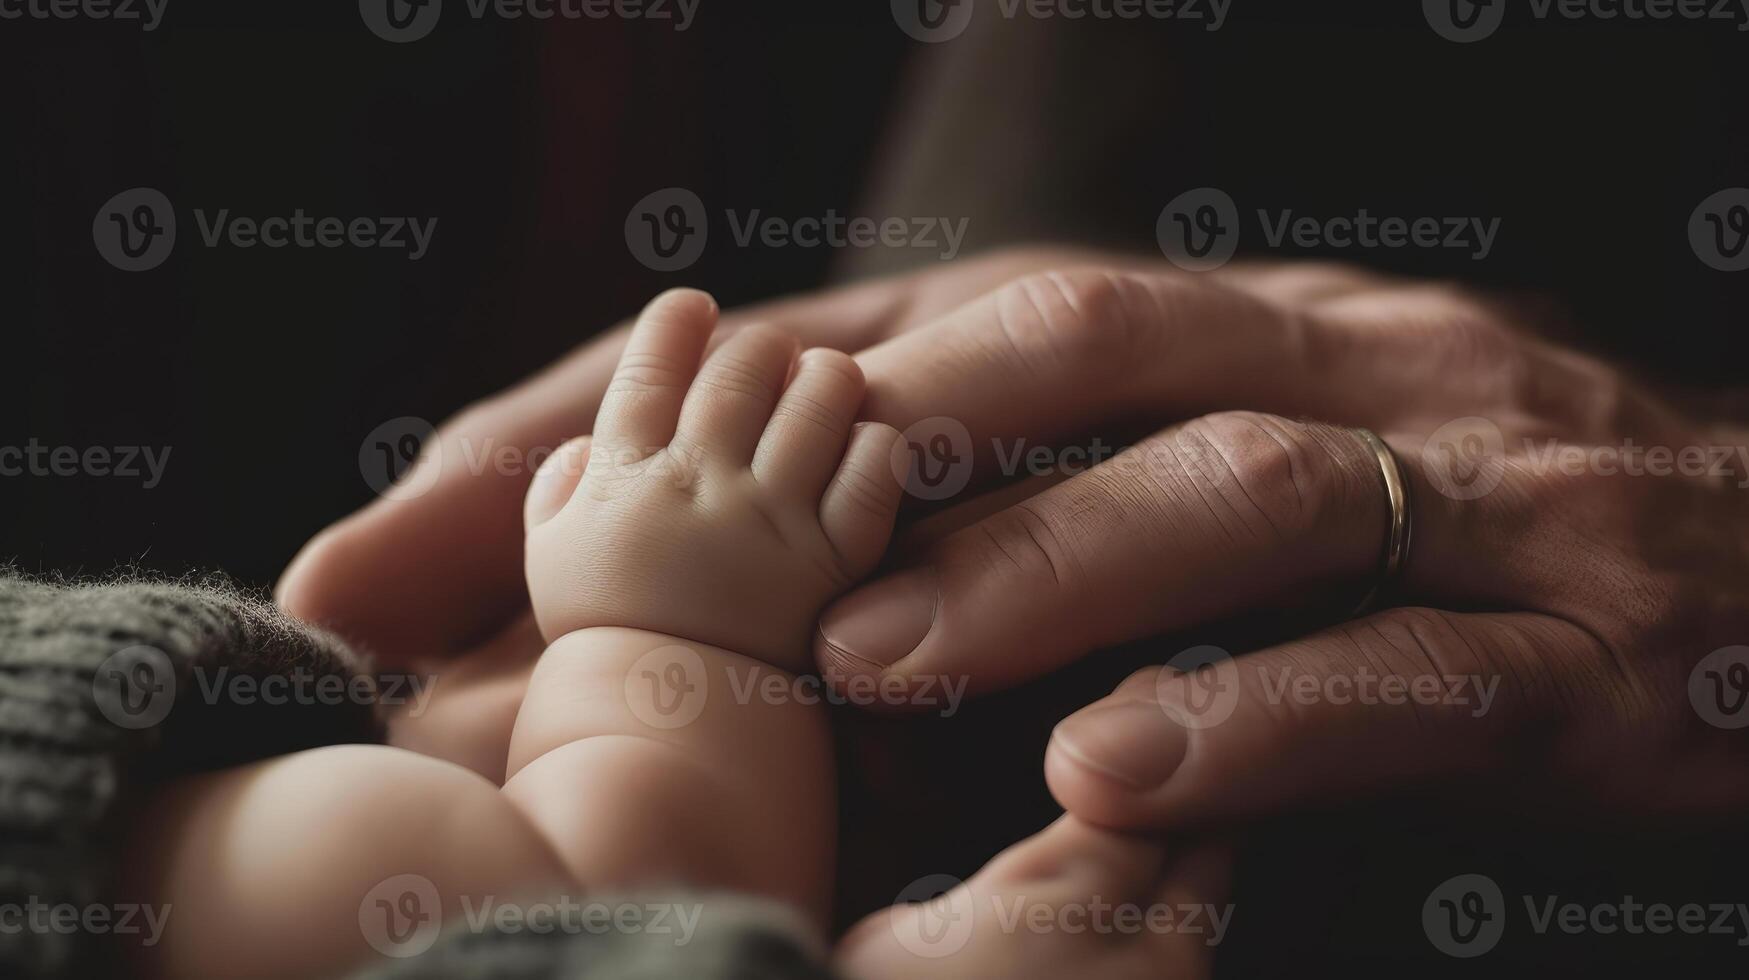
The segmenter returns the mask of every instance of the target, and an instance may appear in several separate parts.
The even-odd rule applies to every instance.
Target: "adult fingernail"
[[[821,619],[820,632],[830,655],[840,662],[834,666],[853,672],[862,669],[880,670],[893,665],[917,648],[932,628],[939,602],[938,580],[933,569],[927,566],[898,573],[850,594],[828,609]]]
[[[1051,743],[1074,763],[1137,790],[1149,790],[1164,784],[1181,765],[1187,749],[1187,730],[1171,719],[1156,701],[1126,697],[1097,702],[1063,720],[1054,730]]]

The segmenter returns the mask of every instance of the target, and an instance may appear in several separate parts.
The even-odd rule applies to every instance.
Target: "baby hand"
[[[714,300],[698,291],[674,290],[657,297],[638,319],[605,397],[592,436],[566,445],[537,476],[531,502],[543,493],[541,482],[578,480],[554,516],[541,520],[531,507],[525,566],[536,617],[548,642],[572,631],[599,626],[634,627],[732,650],[796,672],[807,669],[813,623],[824,604],[874,567],[886,545],[903,490],[892,459],[900,435],[884,423],[852,424],[864,393],[863,374],[850,356],[826,348],[800,352],[796,340],[769,327],[751,326],[735,332],[703,358],[718,314]]]

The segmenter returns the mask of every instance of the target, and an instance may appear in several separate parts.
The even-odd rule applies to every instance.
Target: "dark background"
[[[1045,53],[972,75],[928,71],[944,52],[906,39],[882,2],[793,4],[703,1],[690,32],[645,22],[475,22],[451,10],[428,39],[394,46],[367,32],[353,3],[171,3],[162,27],[0,20],[1,445],[170,447],[162,485],[112,477],[0,477],[0,553],[28,571],[99,574],[127,565],[173,574],[215,568],[264,587],[311,533],[372,497],[357,460],[366,432],[399,415],[437,420],[541,366],[674,284],[701,285],[729,305],[816,286],[871,261],[822,249],[734,249],[720,227],[700,262],[682,274],[653,274],[629,254],[620,231],[630,205],[658,187],[689,186],[709,204],[787,216],[870,213],[894,144],[928,111],[947,166],[884,198],[938,203],[924,214],[969,214],[978,247],[1054,238],[1152,251],[1159,208],[1183,189],[1219,185],[1248,209],[1500,217],[1501,235],[1487,262],[1437,250],[1346,250],[1321,256],[1551,297],[1567,307],[1579,340],[1669,384],[1741,385],[1749,276],[1707,269],[1687,244],[1688,215],[1710,193],[1749,182],[1749,36],[1726,24],[1535,23],[1521,13],[1487,42],[1457,46],[1433,34],[1415,2],[1372,8],[1237,0],[1221,32],[1178,24],[1056,23]],[[1615,975],[1749,960],[1731,937],[1525,937],[1521,907],[1501,948],[1476,962],[1444,959],[1420,935],[1420,903],[1433,883],[1469,870],[1492,874],[1508,892],[1667,902],[1749,900],[1740,838],[1689,827],[1623,831],[1531,813],[1467,815],[1441,799],[1294,817],[1255,838],[1222,968],[1231,975],[1413,970],[1417,974],[1580,973]],[[417,263],[392,250],[200,248],[193,208],[265,218],[301,207],[313,215],[439,217],[431,253]],[[114,193],[139,185],[161,189],[178,208],[178,249],[161,268],[131,275],[108,266],[92,246],[91,218]],[[984,191],[956,212],[951,186]]]

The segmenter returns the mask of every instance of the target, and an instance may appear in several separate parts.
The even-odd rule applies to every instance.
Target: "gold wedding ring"
[[[1394,452],[1378,435],[1366,428],[1354,428],[1355,432],[1376,457],[1387,494],[1390,513],[1390,525],[1380,572],[1373,586],[1355,609],[1351,617],[1357,617],[1373,609],[1387,591],[1394,587],[1401,577],[1408,558],[1412,534],[1412,518],[1409,486],[1402,467]]]

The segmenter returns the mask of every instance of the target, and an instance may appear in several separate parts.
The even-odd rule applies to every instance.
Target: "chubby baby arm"
[[[828,907],[836,806],[829,730],[820,708],[773,692],[792,690],[791,675],[733,652],[641,630],[604,627],[574,631],[555,642],[537,666],[513,740],[504,792],[544,833],[585,890],[681,883],[769,895],[814,912]]]
[[[551,645],[537,667],[513,734],[505,792],[522,807],[585,886],[620,887],[675,880],[773,895],[823,916],[830,891],[835,808],[830,741],[821,706],[795,698],[795,675],[806,666],[815,619],[825,603],[873,567],[886,545],[902,491],[892,460],[899,434],[885,425],[853,425],[864,383],[853,360],[835,351],[798,351],[793,338],[756,326],[737,331],[705,358],[717,308],[703,293],[676,290],[660,297],[639,317],[591,438],[567,445],[537,477],[530,494],[527,572],[536,617]]]

